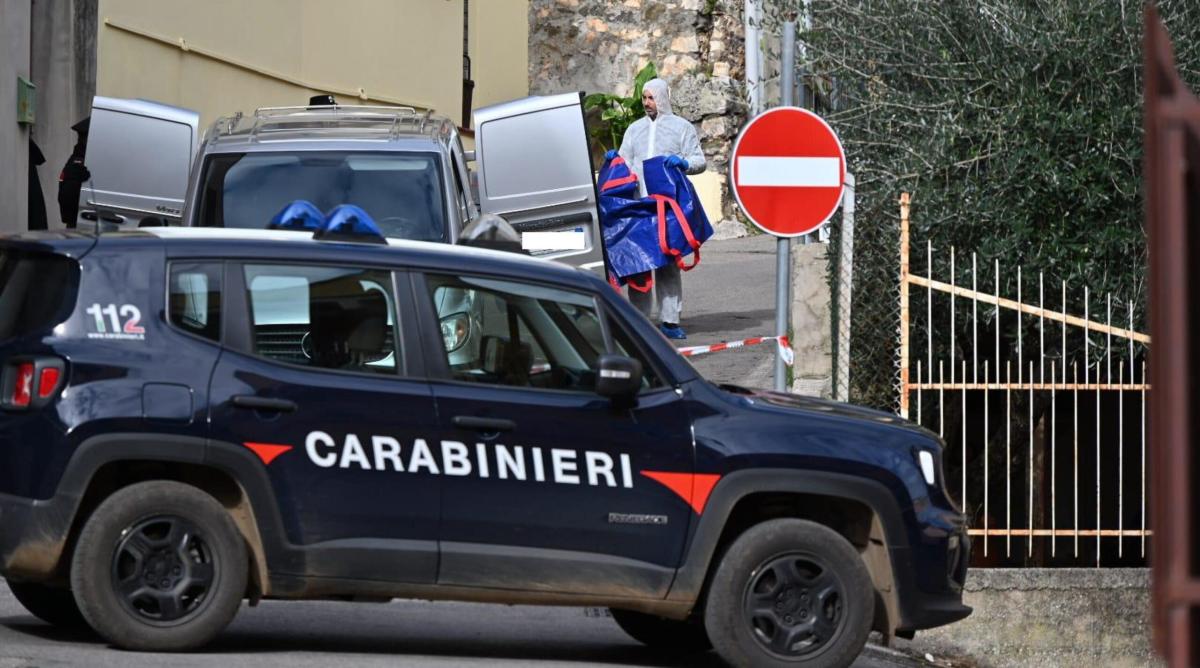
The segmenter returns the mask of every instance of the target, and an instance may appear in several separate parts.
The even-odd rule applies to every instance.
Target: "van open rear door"
[[[603,272],[604,264],[603,246],[581,94],[569,94],[531,97],[482,108],[474,112],[476,155],[480,211],[500,215],[522,234],[522,246],[532,254]]]
[[[144,100],[121,99],[98,96],[94,98],[85,160],[91,179],[82,184],[77,225],[83,228],[92,228],[99,223],[105,229],[136,227],[146,218],[160,218],[172,224],[179,222],[182,213],[189,171],[197,147],[199,116],[198,112]]]

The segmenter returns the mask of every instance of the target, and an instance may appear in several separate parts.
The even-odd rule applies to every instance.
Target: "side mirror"
[[[615,399],[625,397],[631,397],[636,394],[641,387],[643,370],[640,362],[634,359],[620,355],[612,354],[606,354],[599,357],[599,367],[596,384],[596,391],[599,395]]]

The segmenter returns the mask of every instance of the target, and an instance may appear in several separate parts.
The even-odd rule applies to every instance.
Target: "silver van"
[[[121,159],[109,149],[92,153],[93,145],[120,143],[93,122],[86,161],[96,183],[102,183],[110,171],[128,175],[122,190],[149,199],[164,178],[156,173],[160,165],[170,164],[172,172],[185,158],[191,167],[179,210],[159,211],[162,220],[131,217],[108,207],[99,212],[101,227],[146,224],[178,224],[202,227],[266,228],[284,207],[296,200],[306,200],[323,212],[345,202],[365,209],[388,237],[454,243],[471,222],[488,213],[500,216],[521,234],[523,247],[531,254],[602,272],[604,264],[596,196],[580,93],[526,98],[475,110],[475,151],[464,151],[458,128],[447,118],[405,107],[321,105],[258,109],[252,114],[237,114],[214,121],[196,150],[180,142],[161,144],[154,160]],[[152,130],[144,125],[137,130],[146,137],[166,132],[179,122],[178,110],[159,105],[161,127]],[[139,114],[139,120],[154,119],[153,112]]]
[[[105,226],[137,226],[144,220],[162,219],[174,224],[181,223],[190,169],[197,151],[199,115],[193,111],[145,100],[122,99],[97,96],[93,102],[85,161],[92,178],[81,185],[77,225],[90,229],[99,223]]]

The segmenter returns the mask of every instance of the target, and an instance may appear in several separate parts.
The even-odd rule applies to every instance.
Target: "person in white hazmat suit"
[[[696,174],[704,171],[706,163],[693,123],[673,114],[668,85],[663,79],[655,78],[645,83],[642,92],[642,101],[646,115],[633,123],[625,132],[619,151],[610,151],[608,157],[619,154],[637,176],[642,197],[646,195],[642,162],[651,157],[667,156],[666,165],[681,167],[687,174]],[[673,262],[654,271],[654,290],[657,300],[660,328],[667,337],[674,339],[685,339],[686,335],[680,324],[682,305],[682,288],[681,271]],[[629,300],[649,319],[652,315],[653,301],[650,294],[630,289]]]

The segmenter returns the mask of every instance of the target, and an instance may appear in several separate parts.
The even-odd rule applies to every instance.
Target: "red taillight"
[[[31,362],[17,364],[17,371],[16,380],[11,400],[12,405],[18,407],[27,407],[31,404],[34,373],[34,364]]]
[[[41,408],[52,402],[66,380],[65,360],[54,356],[37,356],[32,358],[20,358],[12,360],[0,367],[0,408],[12,410],[27,410]]]
[[[41,368],[40,377],[38,383],[38,390],[37,395],[39,399],[45,399],[51,396],[57,388],[59,380],[61,377],[61,370],[54,367]]]

